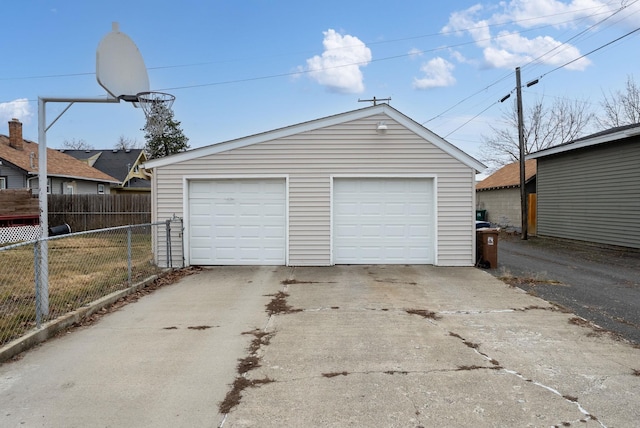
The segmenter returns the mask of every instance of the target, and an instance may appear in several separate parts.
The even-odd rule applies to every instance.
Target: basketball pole
[[[49,314],[49,280],[48,247],[48,193],[47,154],[46,131],[75,103],[120,103],[120,98],[73,98],[50,97],[38,97],[38,187],[40,219],[40,237],[38,241],[38,257],[39,263],[35,266],[36,310],[36,323],[39,328],[43,318]],[[46,102],[61,102],[69,104],[47,127],[46,123]]]

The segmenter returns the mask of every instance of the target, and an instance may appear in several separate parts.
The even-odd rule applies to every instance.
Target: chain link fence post
[[[34,276],[35,298],[35,307],[36,327],[40,329],[42,321],[42,316],[40,308],[41,307],[40,282],[40,251],[39,253],[40,246],[38,241],[34,245]]]
[[[127,252],[128,274],[128,282],[130,288],[132,285],[132,230],[133,226],[129,226],[127,230]]]
[[[181,248],[182,268],[185,268],[186,264],[185,254],[184,249],[184,220],[181,216],[179,219],[180,223],[180,234]]]
[[[172,264],[171,243],[171,219],[167,219],[166,222],[166,249],[167,263],[167,267],[172,268]]]

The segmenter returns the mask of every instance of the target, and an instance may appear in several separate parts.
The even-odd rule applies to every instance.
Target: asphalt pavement
[[[18,359],[0,364],[0,426],[7,427],[396,427],[545,427],[554,426],[619,427],[636,426],[640,416],[640,349],[594,328],[576,316],[502,282],[480,269],[398,265],[394,266],[276,267],[214,267],[185,277],[107,315],[91,325],[70,331],[22,354]]]
[[[640,250],[629,249],[548,238],[531,237],[527,240],[520,239],[519,235],[511,236],[501,234],[498,250],[498,268],[488,271],[499,277],[516,277],[522,280],[517,286],[534,295],[563,306],[580,316],[607,330],[612,331],[635,343],[640,345]]]

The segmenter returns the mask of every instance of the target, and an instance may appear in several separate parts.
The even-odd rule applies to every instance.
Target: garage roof
[[[534,159],[578,149],[615,141],[631,137],[640,135],[640,124],[632,124],[613,128],[586,136],[579,139],[535,152],[526,156],[526,159]]]
[[[381,114],[385,115],[444,151],[465,165],[479,172],[486,170],[486,166],[455,146],[418,123],[414,121],[389,105],[384,103],[340,114],[326,117],[242,138],[214,144],[165,157],[151,160],[145,163],[144,168],[155,168],[190,160],[230,150],[294,135],[346,122]]]
[[[520,187],[520,162],[514,162],[503,167],[491,175],[480,182],[476,186],[476,190],[490,190],[516,187]],[[527,183],[536,176],[536,160],[525,160],[525,183]]]

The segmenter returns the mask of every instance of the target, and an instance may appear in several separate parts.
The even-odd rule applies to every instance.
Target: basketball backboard
[[[118,22],[112,22],[112,31],[102,38],[96,52],[96,77],[99,84],[113,97],[128,101],[137,101],[136,94],[149,91],[149,80],[145,64],[138,48],[132,40],[125,34],[120,32]]]

